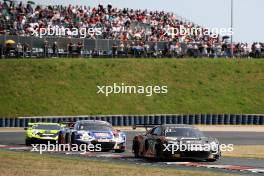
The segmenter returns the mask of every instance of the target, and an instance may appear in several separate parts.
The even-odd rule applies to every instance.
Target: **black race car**
[[[146,134],[141,134],[134,137],[133,140],[132,150],[133,150],[135,157],[144,157],[160,159],[191,159],[211,161],[215,161],[219,159],[221,155],[221,153],[218,140],[214,138],[210,137],[206,137],[200,130],[193,126],[189,125],[183,125],[173,124],[171,125],[161,125],[157,126],[145,125],[138,125],[134,126],[134,130],[138,126],[147,128],[150,127],[152,128],[145,133]]]

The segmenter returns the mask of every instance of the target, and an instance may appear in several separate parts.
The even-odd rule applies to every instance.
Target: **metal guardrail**
[[[120,40],[110,39],[98,39],[78,38],[57,37],[53,36],[45,36],[41,38],[32,36],[26,36],[6,35],[0,35],[0,47],[4,48],[6,39],[7,40],[11,40],[15,41],[16,44],[19,43],[23,45],[25,43],[27,44],[29,48],[43,48],[44,44],[44,41],[47,41],[48,43],[49,48],[51,49],[54,42],[56,41],[57,43],[58,49],[68,50],[67,46],[71,41],[73,44],[82,43],[83,45],[83,50],[86,51],[94,50],[101,51],[108,51],[112,50],[113,43],[119,45],[121,41]],[[165,42],[159,41],[161,42],[147,42],[150,46],[151,47],[153,48],[156,43],[159,50],[163,50],[165,47],[169,42]],[[126,41],[127,44],[128,42],[131,46],[131,44],[136,41]]]
[[[186,115],[109,115],[87,116],[52,116],[30,117],[8,118],[0,118],[0,127],[27,127],[29,122],[49,122],[56,123],[66,121],[91,120],[101,120],[106,121],[110,123],[114,126],[131,126],[135,124],[183,124],[200,125],[198,124],[205,125],[264,125],[264,115],[252,114],[190,114]]]

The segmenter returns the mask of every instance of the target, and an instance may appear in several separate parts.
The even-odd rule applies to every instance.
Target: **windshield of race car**
[[[78,126],[78,130],[92,130],[107,131],[111,131],[112,129],[112,127],[108,125],[104,124],[88,123],[83,123]]]
[[[188,137],[195,138],[204,137],[204,134],[200,131],[198,129],[190,128],[182,128],[176,127],[178,128],[168,127],[170,128],[166,128],[165,132],[165,136],[168,137]]]
[[[54,124],[37,124],[33,126],[32,129],[36,129],[47,130],[59,130],[62,128],[58,125]]]

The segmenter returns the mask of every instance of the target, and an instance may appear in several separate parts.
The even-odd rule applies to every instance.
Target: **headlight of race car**
[[[114,140],[122,141],[126,141],[126,137],[125,133],[119,131],[119,130],[115,130],[114,129],[113,134],[116,139]]]
[[[34,136],[40,135],[38,134],[39,132],[39,130],[32,130],[32,133],[30,133]]]
[[[94,139],[94,137],[90,136],[90,134],[86,132],[78,132],[78,137],[76,138],[86,141],[90,141]]]

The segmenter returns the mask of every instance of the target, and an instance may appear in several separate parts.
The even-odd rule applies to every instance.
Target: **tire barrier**
[[[202,125],[264,125],[264,115],[238,114],[189,114],[187,115],[111,115],[89,116],[56,116],[30,117],[8,118],[0,118],[0,127],[27,127],[29,123],[41,122],[52,123],[69,122],[74,122],[80,120],[101,120],[106,121],[110,123],[114,126],[131,126],[135,124],[148,124],[152,125],[165,124],[179,124]]]

